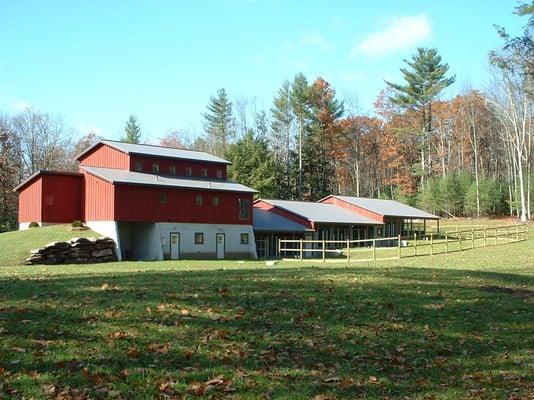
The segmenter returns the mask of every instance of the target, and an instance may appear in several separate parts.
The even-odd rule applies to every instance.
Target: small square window
[[[208,175],[208,169],[206,168],[202,168],[201,171],[201,176],[203,177],[207,177]]]
[[[167,193],[165,193],[163,192],[159,194],[159,203],[162,204],[167,204]]]
[[[196,205],[200,206],[203,205],[203,197],[199,195],[200,196],[196,196],[196,200],[195,198]]]
[[[196,232],[194,237],[196,246],[197,245],[200,245],[204,243],[204,234],[201,232]]]
[[[169,168],[169,174],[172,175],[176,175],[176,166],[174,165],[170,165]]]
[[[152,172],[155,173],[159,173],[160,169],[159,164],[152,164]]]
[[[223,171],[219,169],[219,170],[216,171],[216,174],[217,178],[222,179],[223,177]]]
[[[215,195],[212,199],[212,205],[215,206],[219,206],[219,198],[216,196]]]
[[[247,233],[242,233],[240,236],[242,246],[243,245],[245,245],[249,243],[249,234]]]
[[[141,172],[143,170],[143,166],[141,161],[136,161],[135,164],[135,171]]]
[[[186,176],[192,176],[192,169],[191,167],[187,167],[186,166],[185,171]]]

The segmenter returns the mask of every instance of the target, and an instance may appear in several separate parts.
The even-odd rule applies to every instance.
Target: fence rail
[[[442,233],[429,233],[421,237],[416,234],[408,237],[399,235],[395,237],[353,240],[312,240],[294,239],[290,240],[280,239],[278,243],[278,252],[283,260],[316,261],[321,258],[323,262],[352,262],[397,259],[408,257],[443,254],[482,247],[503,245],[528,240],[528,225],[524,224],[496,226],[450,231],[446,231]]]

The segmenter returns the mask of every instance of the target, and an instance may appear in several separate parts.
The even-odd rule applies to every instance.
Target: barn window
[[[163,192],[162,192],[160,193],[159,194],[159,203],[162,204],[167,204],[167,193]]]
[[[208,169],[206,168],[202,168],[201,171],[201,176],[203,177],[207,177],[208,175]]]
[[[152,172],[155,173],[159,173],[160,169],[159,164],[154,163],[153,165],[152,163]]]
[[[219,206],[219,198],[216,196],[215,195],[212,199],[212,206]]]
[[[195,243],[196,245],[200,245],[204,243],[204,234],[201,232],[196,232],[194,237]]]
[[[192,169],[191,167],[187,167],[186,166],[185,171],[186,176],[192,176]]]
[[[176,166],[174,165],[170,165],[169,168],[169,174],[172,175],[176,175]]]
[[[219,169],[216,172],[216,174],[217,178],[222,179],[223,177],[223,171]]]
[[[200,206],[203,205],[203,197],[199,195],[197,195],[195,200],[196,204],[196,205]]]
[[[135,164],[135,170],[139,172],[141,172],[143,170],[143,166],[141,161],[136,161]]]
[[[246,199],[239,199],[239,219],[242,220],[248,220],[250,216],[250,200]]]
[[[54,202],[53,201],[53,196],[45,196],[45,205],[50,206],[52,206]]]
[[[243,245],[245,245],[249,243],[249,234],[247,233],[242,233],[240,236],[242,246]]]

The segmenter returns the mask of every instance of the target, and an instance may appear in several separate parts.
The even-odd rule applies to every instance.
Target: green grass
[[[99,237],[100,235],[90,230],[72,231],[70,225],[56,225],[40,228],[33,228],[23,231],[14,231],[0,234],[0,267],[5,266],[21,264],[25,258],[29,257],[31,250],[41,247],[51,242],[61,241],[65,241],[75,237]]]
[[[284,263],[270,268],[261,262],[201,261],[129,262],[98,265],[38,266],[17,265],[26,250],[71,234],[64,228],[57,227],[0,235],[0,398],[96,398],[150,399],[159,398],[306,399],[394,399],[525,399],[531,395],[534,337],[533,289],[534,277],[534,245],[531,241],[435,256],[347,265]]]

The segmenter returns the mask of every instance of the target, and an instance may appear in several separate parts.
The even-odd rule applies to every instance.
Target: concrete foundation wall
[[[25,230],[29,229],[29,226],[30,222],[25,222],[23,223],[19,223],[19,230]],[[53,225],[57,225],[56,224],[36,221],[41,227]]]
[[[179,233],[180,259],[216,259],[216,233],[225,233],[225,253],[224,258],[256,258],[256,251],[254,233],[251,225],[209,224],[177,223],[162,223],[118,223],[118,229],[120,238],[121,248],[125,257],[134,260],[153,260],[170,259],[170,233]],[[195,244],[195,233],[203,232],[204,238],[203,244]],[[241,237],[244,233],[248,234],[248,244],[241,244]]]
[[[122,260],[122,253],[120,245],[118,227],[116,221],[87,221],[86,224],[90,229],[96,232],[105,237],[108,237],[114,240],[116,244],[115,252],[116,252],[118,260]]]

